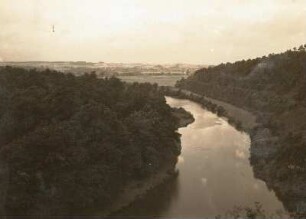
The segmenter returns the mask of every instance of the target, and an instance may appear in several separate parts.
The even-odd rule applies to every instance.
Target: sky
[[[230,62],[281,52],[302,44],[306,44],[306,0],[0,0],[0,61],[66,61],[117,62],[172,63],[215,64],[225,62]]]

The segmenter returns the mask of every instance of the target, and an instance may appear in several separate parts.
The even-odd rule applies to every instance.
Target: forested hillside
[[[1,197],[7,215],[45,214],[50,215],[76,214],[80,215],[90,208],[99,207],[100,211],[107,208],[116,198],[128,182],[134,179],[144,178],[156,172],[168,162],[172,162],[181,151],[177,144],[180,135],[176,132],[178,121],[172,116],[170,107],[166,104],[165,99],[159,92],[156,85],[134,83],[129,85],[115,78],[97,79],[95,74],[89,74],[79,77],[48,70],[41,72],[3,66],[0,70],[0,122],[1,190],[5,197]]]
[[[217,66],[199,70],[193,75],[178,82],[176,86],[196,93],[227,102],[248,110],[256,114],[259,125],[250,133],[252,138],[251,155],[251,161],[254,166],[255,174],[266,181],[278,194],[285,202],[290,210],[294,210],[296,202],[304,202],[306,195],[305,187],[306,181],[306,86],[306,44],[280,54],[271,54],[267,57],[263,57],[250,60],[245,60],[232,63],[221,64]]]

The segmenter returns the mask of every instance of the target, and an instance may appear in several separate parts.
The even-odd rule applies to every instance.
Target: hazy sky
[[[76,60],[118,62],[131,62],[172,63],[177,62],[207,64],[216,64],[222,62],[232,61],[260,56],[270,53],[284,51],[295,46],[306,43],[306,0],[0,0],[0,61],[23,61],[40,60],[53,61]],[[55,32],[52,31],[52,25],[55,25]]]

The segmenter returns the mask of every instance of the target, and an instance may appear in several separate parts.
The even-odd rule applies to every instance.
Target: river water
[[[182,151],[176,167],[179,173],[177,177],[168,181],[154,189],[150,192],[127,208],[122,210],[118,215],[129,216],[151,216],[174,217],[210,217],[218,215],[222,215],[231,210],[236,206],[247,207],[253,207],[255,202],[260,202],[267,213],[275,213],[284,210],[282,203],[276,197],[273,191],[268,190],[266,184],[262,181],[254,178],[252,168],[249,162],[249,155],[250,139],[248,134],[238,131],[235,128],[228,124],[226,120],[204,109],[199,105],[191,101],[166,97],[167,103],[172,107],[182,107],[193,114],[195,122],[185,127],[178,130],[181,135]]]

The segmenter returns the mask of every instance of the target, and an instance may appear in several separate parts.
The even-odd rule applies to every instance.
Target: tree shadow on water
[[[147,193],[144,196],[137,200],[127,207],[115,213],[110,216],[144,216],[151,217],[160,216],[158,217],[164,216],[170,208],[173,201],[177,199],[179,194],[179,173],[177,172],[176,176],[174,176],[170,179],[164,182]]]

